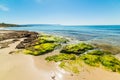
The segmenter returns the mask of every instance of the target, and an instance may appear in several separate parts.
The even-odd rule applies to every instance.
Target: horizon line
[[[120,26],[120,24],[75,24],[77,25],[73,24],[46,24],[48,23],[44,24],[40,23],[41,24],[37,23],[35,24],[17,24],[20,25],[55,25],[68,26]]]
[[[1,23],[10,24],[23,25],[55,25],[68,26],[120,26],[120,24],[63,24],[51,23],[27,23],[23,24],[15,23],[7,23],[3,22]]]

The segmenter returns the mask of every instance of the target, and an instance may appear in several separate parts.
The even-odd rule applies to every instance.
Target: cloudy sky
[[[107,24],[111,25],[120,24],[120,0],[0,0],[0,22],[12,23],[23,24],[57,24],[74,25],[107,25]]]

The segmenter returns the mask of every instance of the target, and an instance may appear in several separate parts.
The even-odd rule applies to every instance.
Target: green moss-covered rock
[[[105,55],[101,57],[100,60],[102,65],[107,68],[113,71],[114,72],[120,72],[120,60],[119,60],[113,56],[111,55]]]
[[[79,58],[81,59],[87,64],[91,66],[99,66],[100,59],[99,61],[99,56],[95,55],[83,54],[85,55],[81,55]]]
[[[41,36],[43,37],[39,37],[38,41],[39,39],[38,43],[40,44],[45,43],[54,43],[55,41],[54,37],[50,36]]]
[[[92,50],[88,52],[87,53],[87,54],[94,55],[104,55],[105,53],[105,52],[98,50]]]
[[[39,55],[53,51],[56,47],[59,48],[63,42],[64,43],[68,41],[68,40],[63,38],[49,35],[41,35],[37,38],[39,39],[36,39],[35,45],[34,43],[33,46],[30,47],[25,50],[24,51],[25,54],[38,55]]]
[[[80,43],[78,44],[74,44],[68,45],[62,48],[61,53],[57,55],[49,56],[45,58],[48,61],[52,61],[59,62],[59,61],[61,62],[59,66],[64,69],[70,71],[74,72],[75,73],[79,73],[80,71],[81,63],[87,64],[91,66],[96,66],[94,67],[102,66],[114,72],[120,72],[120,60],[116,58],[109,52],[103,51],[100,49],[93,49],[95,48],[91,45],[84,43]],[[41,36],[36,40],[37,42],[32,46],[24,50],[24,53],[27,54],[36,55],[34,56],[40,55],[53,51],[57,47],[63,43],[66,43],[67,41],[66,39],[58,37],[47,35],[43,35]],[[85,54],[82,54],[83,53]],[[76,54],[78,55],[75,55]],[[82,55],[79,55],[80,54]]]
[[[27,54],[35,55],[39,55],[50,52],[54,50],[57,45],[58,47],[58,44],[50,43],[43,43],[45,44],[36,45],[28,49],[24,50],[24,53]]]
[[[96,49],[98,50],[92,50],[86,53],[92,55],[97,55],[101,56],[104,55],[108,55],[113,54],[107,51],[104,51],[100,50]]]
[[[65,46],[61,51],[63,53],[68,53],[81,54],[89,50],[95,49],[94,48],[94,47],[88,44],[84,43],[80,43],[78,44],[73,44]]]
[[[64,43],[68,42],[68,40],[64,38],[54,36],[48,35],[43,35],[38,38],[38,42],[36,44],[49,43]]]
[[[81,59],[76,58],[75,60],[71,60],[63,61],[59,64],[59,68],[60,67],[68,71],[75,73],[77,73],[77,74],[81,71],[83,62]]]
[[[26,49],[22,51],[24,52],[22,53],[28,54],[32,54],[34,52],[31,50]]]
[[[55,61],[56,62],[66,60],[75,60],[76,59],[76,55],[72,54],[66,54],[60,53],[62,54],[50,56],[46,57],[46,60],[49,61]]]
[[[52,50],[56,47],[54,46],[57,46],[57,44],[49,43],[43,43],[45,44],[35,45],[34,48],[36,50]]]

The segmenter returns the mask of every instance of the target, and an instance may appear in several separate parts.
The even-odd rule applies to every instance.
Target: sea
[[[53,35],[57,35],[70,38],[82,41],[90,41],[102,43],[106,43],[118,46],[120,46],[120,25],[85,25],[87,26],[83,25],[79,25],[81,26],[77,25],[77,26],[71,25],[67,26],[69,25],[55,25],[39,24],[36,24],[32,25],[22,25],[19,27],[10,27],[5,29],[12,30],[26,30],[40,32],[49,34]]]

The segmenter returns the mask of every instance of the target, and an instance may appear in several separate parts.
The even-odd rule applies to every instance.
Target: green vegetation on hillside
[[[0,23],[0,27],[11,27],[20,26],[16,24],[10,24],[4,23]]]

